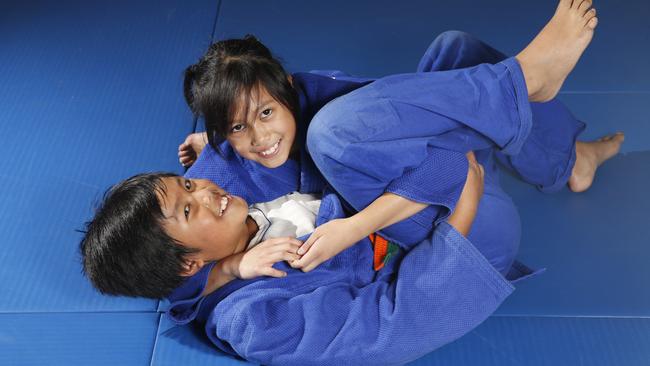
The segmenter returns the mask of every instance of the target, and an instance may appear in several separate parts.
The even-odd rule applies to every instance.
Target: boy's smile
[[[248,205],[242,198],[230,195],[218,186],[208,180],[188,179],[181,177],[166,177],[161,180],[165,190],[157,193],[161,208],[165,217],[163,226],[168,234],[182,245],[200,250],[190,256],[194,259],[206,262],[222,259],[232,254],[244,251],[248,243],[257,230],[255,223],[248,215]]]

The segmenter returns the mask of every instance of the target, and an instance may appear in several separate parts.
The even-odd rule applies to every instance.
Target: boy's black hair
[[[272,97],[291,111],[295,119],[298,120],[298,96],[296,91],[288,80],[288,76],[281,64],[257,38],[248,34],[242,39],[230,39],[217,42],[211,45],[207,51],[196,64],[191,65],[185,70],[184,83],[184,95],[188,105],[196,117],[204,117],[209,144],[219,152],[218,145],[225,140],[238,108],[243,100],[247,104],[243,106],[244,115],[248,118],[249,102],[251,94],[259,91],[258,87],[264,87]]]
[[[180,245],[166,233],[162,224],[164,217],[157,194],[166,192],[161,179],[178,175],[169,173],[148,173],[134,176],[115,185],[105,193],[103,202],[92,220],[86,224],[86,232],[80,244],[84,272],[91,282],[101,293],[113,295],[154,298],[161,299],[169,294],[185,280],[180,274],[185,256],[198,250]]]

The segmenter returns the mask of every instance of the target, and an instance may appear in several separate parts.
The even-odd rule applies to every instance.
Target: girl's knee
[[[306,146],[308,151],[314,160],[315,161],[319,160],[318,157],[322,155],[326,151],[325,147],[328,142],[329,137],[328,130],[328,120],[326,116],[316,115],[311,121],[307,132],[306,141]]]
[[[472,42],[476,40],[476,38],[470,34],[462,31],[450,30],[451,31],[446,31],[438,35],[431,44],[430,49],[445,49],[451,46],[465,44],[463,43]]]
[[[341,154],[343,150],[354,138],[354,130],[357,125],[355,117],[356,113],[354,102],[350,96],[346,95],[331,102],[319,110],[310,123],[307,133],[306,140],[306,146],[313,159],[316,161],[318,155],[324,155],[335,159]]]

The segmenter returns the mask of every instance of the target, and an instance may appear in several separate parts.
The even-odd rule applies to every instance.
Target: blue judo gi
[[[417,73],[393,76],[373,81],[295,73],[293,82],[299,93],[301,105],[297,141],[302,144],[300,163],[291,161],[273,170],[239,158],[225,141],[220,154],[207,147],[186,176],[208,178],[251,203],[271,200],[292,191],[316,192],[330,183],[340,195],[325,194],[317,224],[343,215],[343,205],[358,211],[386,190],[430,204],[423,212],[381,232],[403,248],[379,273],[372,270],[372,247],[366,239],[305,274],[282,263],[274,265],[290,274],[284,279],[262,278],[247,281],[235,280],[204,298],[199,297],[212,265],[208,265],[171,295],[170,317],[180,324],[199,319],[212,342],[225,352],[264,364],[396,364],[408,362],[464,334],[490,315],[513,289],[509,281],[532,273],[529,269],[513,261],[519,242],[519,217],[509,197],[500,189],[494,160],[500,160],[527,181],[551,191],[566,184],[575,160],[575,139],[584,127],[558,102],[529,104],[522,73],[516,61],[463,33],[450,32],[436,39],[421,62]],[[486,167],[485,192],[469,237],[465,238],[444,221],[458,199],[468,171],[464,152],[475,149],[478,160]],[[461,66],[467,69],[428,73]]]

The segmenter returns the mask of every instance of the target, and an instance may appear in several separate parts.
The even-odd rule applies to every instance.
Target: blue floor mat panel
[[[43,365],[62,366],[111,365],[140,366],[149,364],[154,346],[155,335],[158,327],[159,314],[135,313],[87,313],[65,314],[60,313],[40,314],[28,313],[26,314],[0,314],[0,364],[16,366],[39,366]]]
[[[4,233],[0,257],[0,276],[3,280],[0,312],[29,311],[156,310],[156,301],[120,299],[98,296],[81,275],[78,247],[85,221],[93,216],[94,208],[107,188],[120,180],[140,172],[158,170],[183,172],[177,161],[177,146],[193,128],[192,117],[183,99],[182,86],[184,68],[205,50],[209,42],[216,15],[217,2],[204,0],[182,7],[176,0],[167,0],[151,4],[120,1],[106,3],[74,1],[2,4],[0,26],[1,53],[0,96],[1,175],[7,186],[0,194],[0,232]]]
[[[106,189],[126,177],[146,171],[184,172],[177,161],[177,146],[195,126],[182,94],[184,68],[199,59],[212,40],[255,34],[280,58],[291,72],[335,68],[355,75],[371,77],[414,71],[423,52],[437,35],[449,29],[470,32],[509,55],[517,54],[535,35],[554,13],[557,1],[463,0],[452,2],[417,0],[400,3],[386,0],[309,2],[294,0],[263,2],[227,0],[108,2],[34,0],[2,2],[0,10],[0,174],[5,187],[0,193],[0,365],[243,365],[247,363],[219,352],[197,326],[175,326],[162,314],[168,302],[101,296],[81,274],[79,246],[85,222],[91,218]],[[491,317],[468,334],[412,363],[416,365],[508,366],[513,365],[650,365],[650,239],[650,119],[650,47],[650,1],[595,2],[600,21],[593,41],[566,81],[559,96],[577,118],[588,123],[581,140],[590,140],[621,130],[627,134],[620,154],[602,166],[590,190],[576,195],[566,189],[556,194],[543,194],[509,174],[502,174],[502,185],[516,203],[522,219],[521,261],[532,267],[548,269],[543,274],[516,284],[517,289]]]
[[[461,338],[409,364],[414,366],[435,365],[501,366],[536,365],[584,365],[597,366],[624,365],[628,366],[645,365],[650,358],[650,349],[646,346],[650,340],[650,319],[609,318],[523,317],[492,316],[477,328]],[[156,366],[202,364],[227,365],[242,365],[253,364],[232,358],[215,349],[200,331],[189,326],[176,327],[162,318],[152,363]]]
[[[512,197],[520,212],[523,228],[520,258],[529,265],[548,268],[546,273],[517,285],[518,289],[496,313],[503,314],[580,316],[650,316],[650,268],[647,264],[650,253],[650,227],[648,219],[650,210],[650,195],[647,190],[650,180],[650,152],[639,152],[616,156],[601,166],[593,185],[588,191],[577,194],[566,189],[556,194],[545,194],[538,192],[535,188],[507,175],[502,180],[504,188]]]
[[[435,351],[408,365],[415,366],[452,365],[457,366],[549,366],[573,366],[577,365],[604,366],[622,365],[629,366],[647,366],[650,359],[650,350],[647,346],[650,341],[650,319],[600,318],[497,317],[491,317],[477,328],[462,338]]]
[[[248,365],[253,365],[251,363],[234,358],[218,350],[207,338],[204,331],[198,326],[191,325],[177,326],[170,321],[163,314],[160,324],[157,337],[155,350],[153,356],[151,366],[203,365],[235,366]]]
[[[650,151],[650,93],[562,93],[558,98],[569,108],[576,118],[586,123],[587,127],[578,139],[584,141],[592,141],[605,135],[621,131],[625,133],[625,141],[621,148],[621,153],[645,151]]]
[[[0,302],[0,312],[27,312],[58,311],[63,312],[97,310],[114,310],[127,311],[156,309],[157,301],[140,299],[130,299],[102,296],[92,289],[88,280],[82,276],[79,249],[80,234],[74,229],[80,229],[90,210],[91,197],[98,193],[97,189],[73,178],[54,175],[50,173],[29,179],[13,176],[3,179],[10,186],[20,187],[14,194],[1,193],[4,202],[0,210],[0,226],[4,235],[2,252],[0,256],[0,276],[3,280]],[[29,214],[15,215],[19,207]]]
[[[313,69],[340,69],[356,75],[376,77],[390,74],[414,71],[423,52],[436,35],[447,30],[462,30],[475,35],[507,54],[514,55],[526,46],[553,15],[557,1],[534,1],[498,0],[479,5],[475,0],[445,1],[416,0],[398,4],[389,0],[352,2],[341,0],[314,3],[295,0],[250,3],[245,1],[223,0],[214,38],[240,37],[247,33],[255,34],[285,61],[291,71],[303,71]],[[644,71],[650,63],[650,48],[644,46],[650,36],[650,28],[647,21],[650,16],[650,3],[642,1],[616,2],[595,2],[601,20],[592,43],[565,84],[565,91],[650,91],[650,74]],[[621,42],[623,34],[625,38],[624,47]]]

